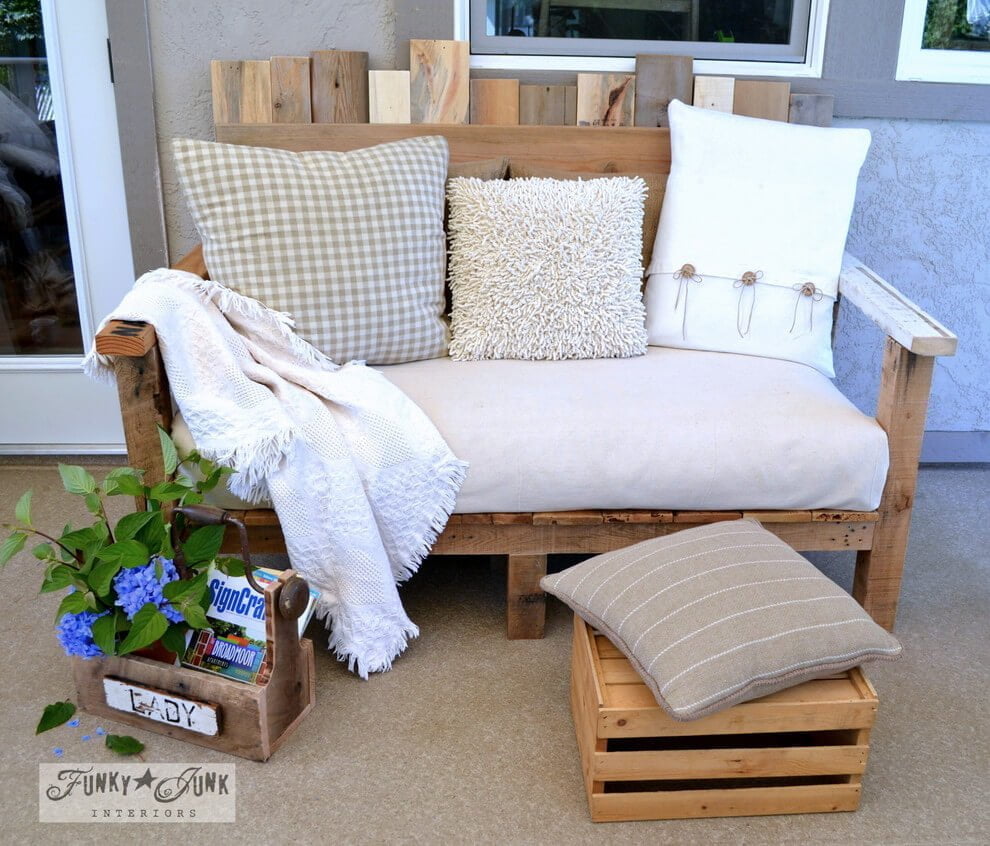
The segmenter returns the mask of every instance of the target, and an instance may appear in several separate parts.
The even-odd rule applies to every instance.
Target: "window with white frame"
[[[470,38],[473,67],[615,70],[630,69],[636,53],[686,54],[702,62],[700,70],[769,75],[820,76],[828,0],[456,0],[461,38]]]
[[[959,83],[977,83],[990,84],[990,0],[906,0],[896,76],[897,80]]]

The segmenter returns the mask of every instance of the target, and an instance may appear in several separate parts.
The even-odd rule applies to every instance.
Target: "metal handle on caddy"
[[[237,529],[241,543],[241,557],[244,563],[245,577],[252,588],[263,595],[265,590],[256,580],[251,562],[247,530],[244,522],[222,509],[206,505],[189,505],[173,507],[172,512],[184,515],[190,522],[205,525],[230,525]],[[299,619],[309,601],[309,587],[304,578],[294,574],[283,586],[279,597],[278,610],[285,619]],[[185,570],[181,544],[177,544],[175,551],[176,566],[180,573]]]

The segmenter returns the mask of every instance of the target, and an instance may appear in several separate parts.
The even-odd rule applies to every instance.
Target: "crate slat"
[[[818,813],[856,810],[860,800],[860,785],[846,784],[842,785],[807,785],[776,787],[675,791],[668,793],[661,792],[592,794],[593,820],[598,822],[769,815],[800,813]]]
[[[846,775],[864,772],[868,753],[868,746],[848,745],[841,746],[779,747],[726,749],[623,751],[595,753],[594,760],[596,778],[603,781],[748,778],[783,776]]]

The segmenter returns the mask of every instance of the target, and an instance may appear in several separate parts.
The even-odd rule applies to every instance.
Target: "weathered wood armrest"
[[[139,321],[129,321],[115,320],[110,322],[96,335],[95,342],[96,350],[101,354],[110,356],[143,357],[155,347],[157,342],[154,328],[150,325]],[[208,278],[201,244],[175,264],[173,268],[194,273],[204,279]]]
[[[129,464],[133,467],[145,470],[145,483],[156,484],[166,478],[157,427],[170,431],[172,416],[172,401],[167,378],[159,353],[156,334],[153,326],[144,322],[112,320],[96,335],[95,346],[98,353],[116,357],[114,364]],[[175,264],[174,268],[194,273],[204,278],[208,278],[201,247],[199,246]],[[138,509],[144,509],[143,498],[138,498]]]
[[[854,257],[845,254],[839,282],[839,292],[875,323],[886,335],[875,418],[888,437],[890,465],[878,512],[872,547],[858,552],[852,593],[877,622],[889,629],[893,629],[907,545],[935,356],[954,356],[957,346],[956,336]]]
[[[891,338],[911,353],[922,356],[953,356],[957,347],[957,338],[954,334],[867,267],[858,259],[846,253],[844,257],[839,283],[839,293],[856,306]]]

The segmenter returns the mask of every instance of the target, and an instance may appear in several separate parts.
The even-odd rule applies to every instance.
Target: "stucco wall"
[[[873,133],[873,143],[862,173],[849,239],[849,250],[959,336],[959,352],[955,357],[937,359],[927,428],[931,430],[990,430],[990,124],[951,121],[837,120],[836,125],[865,127]],[[838,384],[864,411],[873,412],[878,381],[882,337],[854,308],[844,308],[835,351]]]
[[[308,55],[312,50],[332,48],[366,50],[372,67],[386,68],[394,66],[395,19],[394,0],[294,0],[290,3],[252,0],[224,0],[220,3],[191,0],[147,0],[155,95],[155,103],[168,243],[173,260],[186,252],[199,240],[178,186],[169,143],[175,135],[212,140],[213,133],[209,62],[213,59],[267,59],[274,55]]]
[[[875,136],[862,178],[849,240],[851,250],[960,335],[960,352],[955,358],[938,360],[928,428],[938,430],[990,430],[990,134],[990,123],[878,120],[838,120],[837,125],[866,126]],[[296,0],[291,4],[236,0],[207,4],[193,0],[148,0],[158,133],[169,244],[174,258],[184,253],[198,240],[176,180],[168,141],[175,135],[212,138],[209,60],[213,58],[267,58],[273,55],[305,55],[315,48],[367,49],[372,68],[407,67],[406,32],[415,24],[417,35],[431,35],[421,5],[393,0]],[[839,386],[865,411],[873,412],[880,364],[881,336],[852,309],[844,309],[836,353]]]

